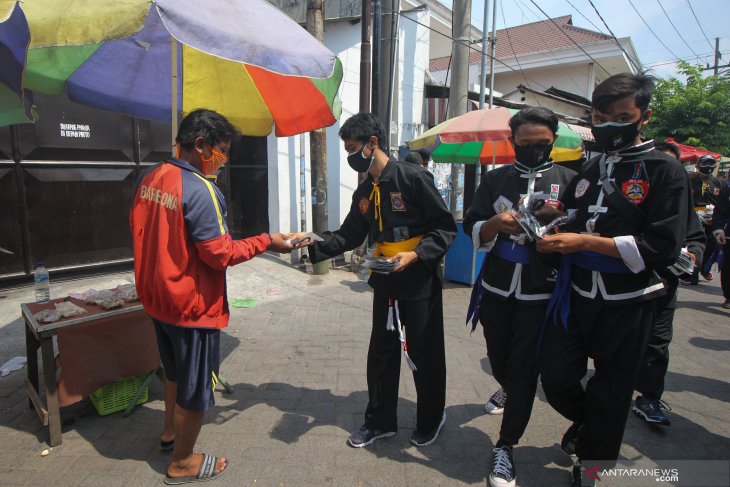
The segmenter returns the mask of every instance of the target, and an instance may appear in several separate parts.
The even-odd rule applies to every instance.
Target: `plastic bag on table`
[[[47,309],[39,312],[34,315],[36,319],[39,323],[51,323],[59,320],[62,316],[60,312],[55,309]]]
[[[61,314],[61,316],[66,318],[81,315],[87,313],[87,310],[83,308],[76,305],[69,301],[65,301],[56,304],[55,306],[57,311]]]

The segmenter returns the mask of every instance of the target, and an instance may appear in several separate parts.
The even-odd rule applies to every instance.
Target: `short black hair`
[[[423,162],[422,158],[419,152],[413,151],[414,152],[410,152],[404,157],[403,161],[407,162],[421,166]]]
[[[597,109],[605,113],[610,105],[620,99],[627,98],[632,98],[639,109],[643,112],[648,109],[654,90],[656,78],[645,73],[619,73],[608,78],[597,86],[594,90],[592,96],[592,107]]]
[[[552,131],[554,135],[557,135],[559,121],[555,113],[550,109],[542,107],[526,107],[521,110],[511,117],[509,123],[513,138],[520,125],[531,124],[545,125]]]
[[[655,144],[655,149],[662,152],[671,152],[678,161],[681,159],[681,155],[680,150],[678,146],[672,143],[666,142],[660,142]]]
[[[190,150],[194,147],[194,142],[198,137],[202,137],[211,147],[223,142],[231,142],[234,138],[238,136],[238,132],[234,126],[222,115],[214,111],[206,109],[197,109],[186,115],[180,124],[176,138],[176,142],[185,149]]]
[[[430,153],[426,151],[421,149],[422,150],[415,151],[420,155],[423,162],[423,163],[427,165],[431,159]]]
[[[354,115],[344,122],[339,131],[339,135],[342,140],[349,139],[357,140],[364,143],[368,142],[371,136],[377,137],[378,141],[378,145],[382,151],[387,152],[384,144],[385,134],[385,129],[383,125],[377,117],[371,113],[366,113],[362,112]]]

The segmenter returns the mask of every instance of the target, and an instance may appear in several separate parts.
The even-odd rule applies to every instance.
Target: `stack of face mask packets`
[[[675,275],[679,277],[688,276],[692,275],[694,271],[694,265],[688,252],[687,248],[683,248],[676,262],[672,265],[666,268]]]
[[[574,210],[568,210],[567,214],[556,218],[546,225],[543,226],[535,215],[537,211],[544,207],[547,196],[543,193],[532,193],[534,194],[523,196],[520,200],[517,212],[513,215],[515,219],[522,228],[529,240],[542,239],[544,235],[548,234],[554,229],[571,221],[574,216]]]
[[[361,268],[369,269],[376,273],[383,274],[388,274],[396,267],[397,263],[395,262],[388,262],[387,257],[379,256],[365,255],[360,264]]]

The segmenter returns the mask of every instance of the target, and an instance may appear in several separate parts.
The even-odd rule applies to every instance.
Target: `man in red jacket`
[[[218,381],[220,330],[228,325],[229,311],[226,296],[226,268],[248,260],[268,249],[279,252],[290,252],[292,247],[284,241],[289,237],[281,234],[265,234],[241,240],[232,240],[226,225],[226,206],[222,193],[205,177],[214,175],[227,160],[231,141],[236,135],[236,130],[224,117],[210,110],[195,110],[183,119],[177,135],[178,155],[145,171],[137,180],[130,222],[134,245],[136,286],[141,303],[154,322],[161,359],[166,374],[165,397],[165,419],[160,448],[174,451],[164,480],[168,485],[219,477],[227,467],[227,459],[192,452],[202,424],[204,412],[214,404],[213,392]]]

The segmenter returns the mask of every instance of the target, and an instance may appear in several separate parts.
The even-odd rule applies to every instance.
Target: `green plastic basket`
[[[130,404],[139,388],[144,382],[146,375],[139,375],[126,378],[114,383],[106,385],[90,394],[90,399],[98,413],[102,416],[125,410]],[[148,388],[146,385],[136,404],[139,405],[148,402]]]

